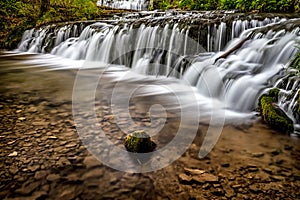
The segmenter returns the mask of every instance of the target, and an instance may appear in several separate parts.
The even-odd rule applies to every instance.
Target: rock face
[[[285,113],[275,102],[277,98],[278,94],[278,89],[272,89],[274,90],[270,90],[268,94],[263,94],[259,99],[259,106],[263,121],[267,123],[270,127],[276,130],[286,133],[291,133],[294,131],[293,122]]]
[[[152,141],[150,136],[142,130],[143,131],[135,131],[135,132],[131,134],[126,136],[124,143],[126,149],[130,152],[143,153],[147,153],[152,151],[156,148],[156,144]]]

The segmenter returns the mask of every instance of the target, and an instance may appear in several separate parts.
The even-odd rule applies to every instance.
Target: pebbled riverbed
[[[0,199],[7,199],[229,199],[297,199],[300,194],[300,147],[299,138],[283,135],[270,129],[258,120],[251,125],[227,125],[223,128],[220,138],[213,150],[203,159],[198,158],[199,147],[204,135],[207,131],[207,125],[201,123],[196,137],[193,143],[189,148],[179,159],[169,166],[160,170],[150,173],[134,174],[116,171],[102,164],[88,151],[79,138],[72,114],[72,93],[76,70],[45,71],[45,64],[33,65],[26,64],[27,59],[36,59],[36,55],[15,55],[1,52],[0,61],[0,112],[1,118],[0,130],[1,168]],[[122,146],[122,134],[115,121],[105,94],[110,85],[103,83],[99,88],[101,95],[96,108],[101,126],[108,133],[113,133],[110,138],[117,145]],[[131,104],[131,112],[138,124],[145,126],[149,123],[146,113],[143,113],[149,99],[143,98],[140,104]],[[166,132],[173,132],[177,125],[179,120],[176,115],[168,115]],[[156,138],[160,146],[169,141],[171,136]]]

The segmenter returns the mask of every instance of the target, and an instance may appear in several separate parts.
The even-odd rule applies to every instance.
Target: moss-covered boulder
[[[155,147],[156,149],[156,144],[153,142],[151,138],[145,131],[141,130],[142,131],[135,131],[134,133],[127,135],[124,141],[124,145],[127,151],[131,152],[140,153],[146,153],[154,151]]]
[[[263,94],[259,99],[259,105],[261,114],[263,121],[267,123],[270,127],[276,130],[286,133],[291,133],[294,131],[293,122],[285,113],[276,103],[277,97],[278,99],[278,95],[279,89],[269,90],[271,91],[267,94]]]

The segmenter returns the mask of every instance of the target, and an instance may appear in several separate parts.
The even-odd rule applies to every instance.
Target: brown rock
[[[250,191],[254,193],[258,193],[261,192],[261,191],[257,185],[250,185],[249,187]]]
[[[7,156],[11,157],[15,157],[18,156],[18,152],[15,151],[11,153]]]
[[[75,199],[75,198],[77,194],[76,187],[66,187],[68,188],[64,188],[64,189],[61,194],[60,194],[58,199]]]
[[[15,192],[22,195],[28,195],[32,193],[35,189],[39,187],[40,183],[41,182],[34,182],[30,183],[24,183],[21,188],[17,189]]]
[[[71,165],[70,161],[66,158],[65,157],[61,157],[57,162],[57,165],[61,167],[64,166],[66,166]]]
[[[199,183],[214,183],[218,182],[218,177],[208,173],[206,173],[199,175],[191,177],[193,178],[191,179]]]
[[[49,122],[39,121],[35,121],[37,122],[33,122],[32,125],[37,126],[48,126],[49,124]]]
[[[12,166],[9,168],[9,172],[13,175],[14,175],[19,171],[18,167],[14,166]]]
[[[60,175],[56,174],[51,174],[49,175],[48,175],[46,179],[51,182],[53,182],[58,180],[62,177]]]
[[[44,199],[47,197],[47,193],[44,191],[35,191],[30,198],[31,199],[33,200]]]
[[[182,183],[187,184],[185,183],[190,183],[192,181],[192,177],[189,176],[183,173],[181,174],[179,174],[178,178],[179,176],[179,181]]]
[[[91,170],[85,173],[82,177],[82,179],[87,180],[85,179],[93,178],[97,178],[103,176],[104,172],[103,169],[95,169]]]
[[[225,163],[221,164],[222,167],[226,168],[230,166],[230,163]]]
[[[196,169],[184,168],[184,169],[187,174],[196,175],[200,175],[206,172],[203,170]]]
[[[46,177],[48,173],[48,171],[37,171],[35,174],[34,178],[37,180],[42,179]]]
[[[264,155],[264,153],[262,152],[258,152],[256,153],[252,153],[252,156],[255,157],[263,157]]]
[[[286,179],[282,176],[277,175],[273,175],[269,177],[276,181],[283,181]]]
[[[83,162],[86,166],[88,170],[89,169],[100,165],[102,164],[93,156],[87,156],[89,157],[85,157]]]
[[[219,196],[224,196],[224,192],[223,189],[219,188],[215,188],[217,189],[214,189],[210,192],[214,195]]]
[[[72,142],[64,146],[67,148],[71,148],[76,146],[78,144],[74,142]]]
[[[28,169],[29,170],[32,172],[34,172],[38,170],[39,168],[40,170],[40,165],[31,165],[33,166],[29,166]]]

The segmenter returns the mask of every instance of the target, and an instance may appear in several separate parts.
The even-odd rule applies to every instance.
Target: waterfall
[[[104,6],[117,9],[122,9],[139,10],[148,10],[148,2],[144,0],[98,0],[97,2],[97,6]]]
[[[137,19],[132,19],[131,15],[117,20],[101,21],[94,23],[78,23],[61,26],[48,26],[41,28],[26,30],[17,50],[39,53],[49,53],[60,57],[78,60],[96,61],[106,63],[124,65],[141,74],[166,77],[175,77],[188,83],[195,87],[202,96],[224,103],[224,109],[244,113],[252,113],[257,106],[257,98],[269,88],[281,86],[278,104],[298,125],[300,117],[293,114],[298,107],[299,87],[299,76],[289,77],[291,71],[287,70],[290,60],[300,51],[296,46],[300,43],[300,31],[299,27],[290,26],[296,21],[276,17],[261,19],[243,19],[227,20],[223,19],[210,22],[211,18],[207,18],[202,14],[151,13]],[[219,57],[233,48],[249,36],[249,39],[229,55],[215,62]],[[288,31],[285,27],[291,27]]]
[[[269,19],[264,19],[262,22],[255,19],[250,20],[246,19],[242,21],[239,19],[232,22],[210,23],[206,27],[207,33],[203,39],[199,39],[204,32],[204,27],[198,32],[189,28],[196,26],[204,16],[203,14],[191,16],[187,14],[183,15],[177,15],[173,16],[169,14],[164,15],[167,17],[159,15],[155,17],[155,14],[136,20],[132,20],[124,18],[118,19],[122,22],[114,26],[107,22],[97,22],[93,24],[87,23],[79,23],[71,24],[60,27],[46,26],[46,27],[29,30],[24,33],[23,37],[18,49],[21,51],[26,51],[38,53],[49,53],[67,58],[106,61],[110,57],[106,55],[106,60],[103,60],[103,53],[108,54],[117,54],[118,52],[111,52],[107,49],[119,49],[119,45],[122,44],[123,48],[128,44],[128,40],[135,41],[136,49],[145,48],[149,45],[153,45],[153,42],[161,41],[156,44],[163,49],[165,49],[167,45],[175,51],[182,51],[178,49],[183,47],[184,51],[180,52],[180,55],[186,55],[190,53],[195,54],[203,52],[205,50],[209,52],[217,52],[222,50],[233,37],[237,37],[242,31],[253,28],[286,20],[276,17]],[[186,39],[181,41],[173,41],[176,32],[188,33],[187,37],[194,39],[199,43],[195,52],[187,52],[191,47],[187,48],[188,43]],[[132,66],[128,63],[117,63],[123,64],[129,67],[134,67],[138,58],[142,57],[141,53],[136,54]],[[168,66],[173,58],[168,57]],[[166,43],[173,42],[176,47],[172,47],[172,44]],[[126,35],[129,32],[135,32],[134,34]],[[74,51],[74,49],[80,50],[80,53]],[[114,57],[122,55],[121,52]],[[152,37],[151,41],[147,40]],[[203,47],[199,49],[199,45]],[[232,28],[227,28],[232,25]],[[160,55],[163,57],[166,55]]]

